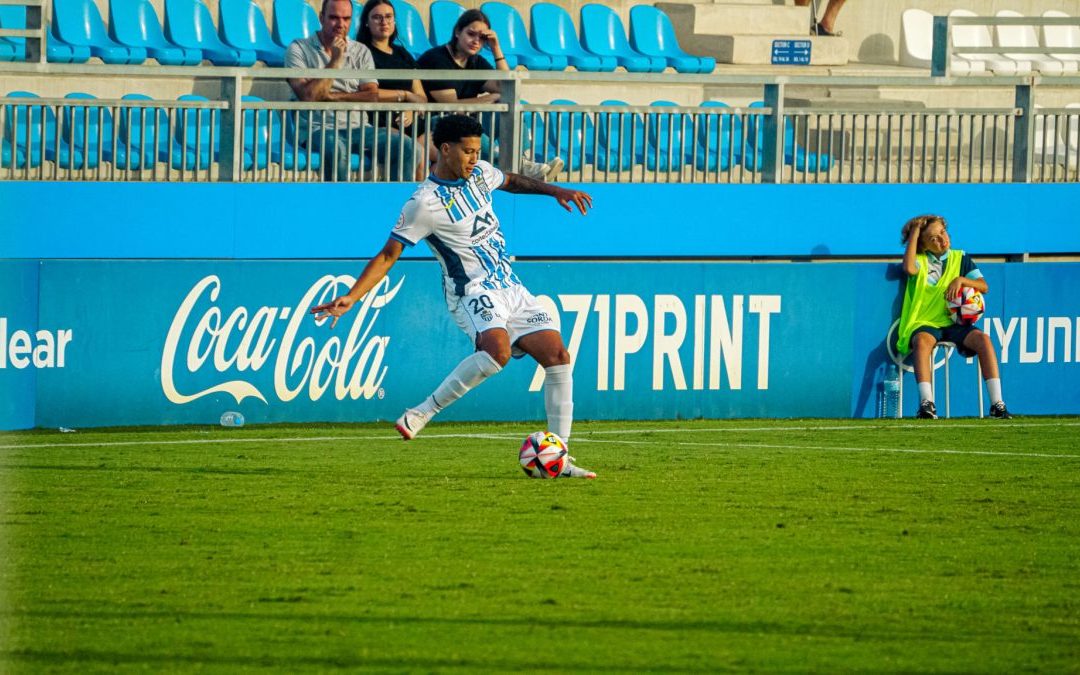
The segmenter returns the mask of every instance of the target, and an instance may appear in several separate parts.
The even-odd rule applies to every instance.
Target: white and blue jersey
[[[504,289],[520,285],[520,280],[513,272],[499,223],[492,206],[492,192],[502,185],[505,178],[503,172],[486,161],[479,161],[468,178],[456,181],[444,181],[431,176],[420,185],[404,206],[391,236],[407,246],[414,246],[422,240],[426,241],[442,268],[448,305],[453,305],[458,298],[488,290]]]

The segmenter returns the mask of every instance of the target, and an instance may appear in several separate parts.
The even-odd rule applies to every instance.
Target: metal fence
[[[410,182],[425,176],[432,160],[431,127],[437,116],[453,111],[477,115],[485,130],[482,156],[508,170],[521,171],[528,162],[562,161],[564,169],[557,179],[582,182],[821,183],[1061,182],[1078,180],[1080,107],[1040,107],[1035,104],[1039,78],[997,78],[975,85],[970,78],[829,78],[688,76],[546,75],[587,91],[590,82],[629,81],[654,95],[671,85],[761,85],[761,100],[740,108],[713,99],[696,106],[603,104],[599,105],[525,104],[517,94],[530,73],[487,73],[474,76],[500,80],[503,102],[483,105],[383,103],[306,103],[264,100],[241,94],[256,80],[334,74],[326,71],[208,69],[220,72],[220,95],[214,101],[192,95],[166,101],[132,94],[119,99],[70,94],[64,98],[40,98],[23,91],[0,97],[0,180],[214,181],[257,182],[293,181]],[[926,109],[883,100],[873,109],[846,107],[841,103],[787,106],[786,88],[799,85],[841,87],[1012,87],[1015,106]],[[446,77],[445,72],[379,71],[387,77]],[[1080,78],[1054,78],[1054,85],[1080,85]],[[166,75],[180,69],[135,68],[139,71]],[[410,127],[398,121],[403,115],[417,119]]]

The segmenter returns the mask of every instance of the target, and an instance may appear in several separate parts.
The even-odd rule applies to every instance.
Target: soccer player
[[[458,326],[472,338],[477,350],[462,360],[427,398],[401,415],[395,426],[406,441],[414,438],[436,414],[506,366],[511,356],[529,355],[545,369],[544,398],[549,430],[569,441],[573,409],[570,356],[553,319],[521,283],[513,271],[492,203],[492,190],[499,189],[513,193],[550,195],[571,213],[573,204],[583,216],[593,204],[589,194],[501,170],[479,159],[483,128],[476,119],[463,115],[447,115],[438,121],[432,134],[439,155],[432,172],[405,204],[398,220],[382,250],[369,261],[347,294],[309,310],[319,319],[333,317],[331,326],[386,275],[405,248],[425,240],[443,269],[444,291],[448,306]],[[595,478],[595,474],[569,463],[562,476]]]
[[[958,352],[965,357],[977,356],[991,402],[990,417],[1006,419],[1011,417],[1003,401],[999,369],[994,347],[988,335],[971,324],[965,325],[955,324],[949,313],[946,299],[957,296],[962,287],[970,287],[981,293],[988,292],[988,284],[972,259],[962,250],[952,249],[944,217],[925,214],[911,219],[902,227],[901,238],[906,247],[902,265],[908,276],[898,333],[898,351],[903,355],[913,353],[914,369],[921,400],[917,418],[938,419],[931,384],[933,347],[942,340],[954,343]]]

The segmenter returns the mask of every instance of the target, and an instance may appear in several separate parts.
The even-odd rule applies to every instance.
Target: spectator
[[[990,416],[1003,419],[1011,417],[1003,400],[999,369],[995,351],[989,336],[971,324],[955,324],[949,312],[946,299],[956,297],[963,287],[970,287],[981,293],[988,292],[988,284],[972,259],[962,250],[952,249],[945,220],[936,214],[914,217],[904,225],[900,236],[906,247],[902,265],[908,276],[898,331],[897,349],[901,355],[913,353],[914,369],[921,400],[917,418],[938,419],[931,384],[933,348],[941,341],[953,342],[961,355],[969,358],[977,355],[991,403]]]
[[[456,23],[450,40],[447,44],[434,47],[421,55],[418,61],[419,68],[426,70],[451,70],[462,71],[498,69],[504,71],[510,71],[498,41],[498,36],[490,27],[490,21],[484,13],[476,8],[463,13]],[[430,101],[441,103],[491,104],[499,102],[500,97],[498,81],[490,80],[442,80],[425,80],[423,85]],[[564,163],[557,157],[547,164],[537,163],[526,158],[522,159],[521,174],[539,180],[545,180],[558,174]],[[490,127],[491,115],[484,115],[481,120],[485,125],[485,133],[482,140],[485,148],[491,143],[493,131]],[[494,66],[478,53],[485,45],[489,46],[495,60]]]
[[[843,34],[839,31],[835,30],[837,18],[846,0],[827,0],[827,5],[823,15],[818,19],[814,17],[817,21],[816,25],[811,27],[814,33],[821,36],[839,36]],[[812,0],[795,0],[796,6],[807,6]],[[815,11],[817,6],[815,2]]]
[[[312,149],[322,154],[324,175],[327,179],[348,180],[352,151],[364,150],[382,155],[378,150],[390,144],[390,178],[402,181],[404,175],[412,176],[415,153],[412,140],[389,128],[377,128],[368,124],[365,112],[338,112],[301,114],[300,139],[303,144],[311,137]],[[348,0],[325,0],[320,11],[320,30],[310,37],[294,40],[286,51],[285,66],[291,68],[305,68],[375,70],[374,61],[367,47],[347,37],[352,15],[352,3]],[[381,100],[377,79],[307,79],[293,78],[288,81],[298,99],[307,102],[375,102]]]

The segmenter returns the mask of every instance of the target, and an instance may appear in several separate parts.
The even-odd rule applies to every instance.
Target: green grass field
[[[516,466],[516,448],[531,425],[431,425],[419,439],[404,444],[389,427],[373,425],[155,429],[0,434],[0,672],[286,672],[361,669],[400,672],[639,672],[796,671],[1077,672],[1080,665],[1080,424],[1075,418],[918,422],[790,421],[579,423],[571,447],[580,464],[599,472],[599,480],[529,481]]]

